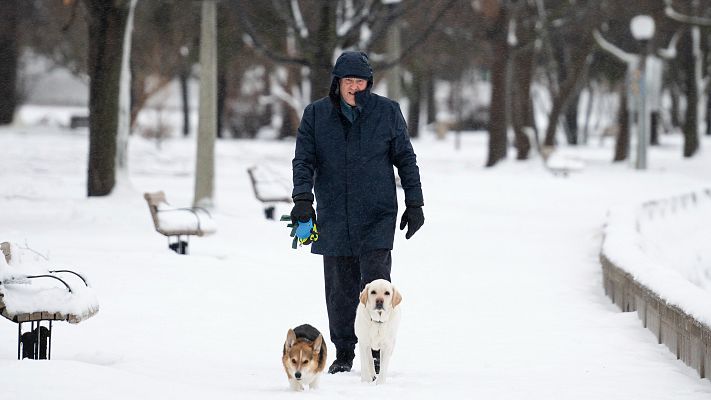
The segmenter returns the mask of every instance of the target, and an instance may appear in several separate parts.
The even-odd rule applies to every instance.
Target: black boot
[[[351,371],[353,360],[355,355],[353,349],[341,350],[337,349],[337,354],[336,359],[329,368],[328,373],[333,374],[341,372],[347,372]]]

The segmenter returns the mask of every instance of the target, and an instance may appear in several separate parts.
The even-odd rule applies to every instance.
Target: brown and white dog
[[[327,347],[320,332],[315,328],[308,324],[304,324],[288,331],[286,340],[284,344],[282,360],[283,365],[288,378],[291,389],[297,391],[303,391],[305,386],[308,385],[310,390],[318,387],[319,379],[321,374],[325,368],[327,357]]]
[[[382,279],[378,279],[367,284],[360,295],[360,302],[357,308],[354,327],[360,351],[361,367],[361,381],[366,382],[371,382],[377,379],[376,384],[386,383],[391,356],[395,345],[397,331],[401,317],[399,305],[402,299],[401,295],[389,281]],[[377,374],[372,351],[379,351],[379,370]]]

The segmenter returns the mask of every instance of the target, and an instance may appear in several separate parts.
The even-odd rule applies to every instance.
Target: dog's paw
[[[384,376],[378,376],[376,381],[376,385],[386,384],[386,377]],[[374,379],[375,381],[375,376]]]
[[[376,376],[364,375],[362,375],[361,378],[361,382],[366,383],[370,383],[376,380]]]

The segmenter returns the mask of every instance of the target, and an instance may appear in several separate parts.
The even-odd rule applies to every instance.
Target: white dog
[[[400,294],[391,283],[383,279],[378,279],[366,285],[360,296],[360,302],[357,309],[354,328],[359,344],[361,364],[361,381],[366,382],[371,382],[377,379],[376,385],[386,383],[387,375],[391,357],[395,344],[397,331],[400,319],[400,309],[399,305],[402,299]],[[373,351],[380,351],[379,372],[376,377],[376,370],[373,357]]]

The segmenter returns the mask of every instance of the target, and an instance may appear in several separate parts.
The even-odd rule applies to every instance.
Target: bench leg
[[[182,235],[174,235],[177,237],[177,241],[171,243],[170,237],[168,237],[168,247],[172,250],[179,254],[183,255],[188,254],[188,247],[190,235],[186,235],[185,240],[182,240]]]
[[[18,361],[27,358],[36,360],[43,359],[51,359],[52,322],[48,319],[49,328],[42,326],[42,320],[38,321],[31,321],[31,327],[28,332],[22,333],[22,322],[18,323]]]

